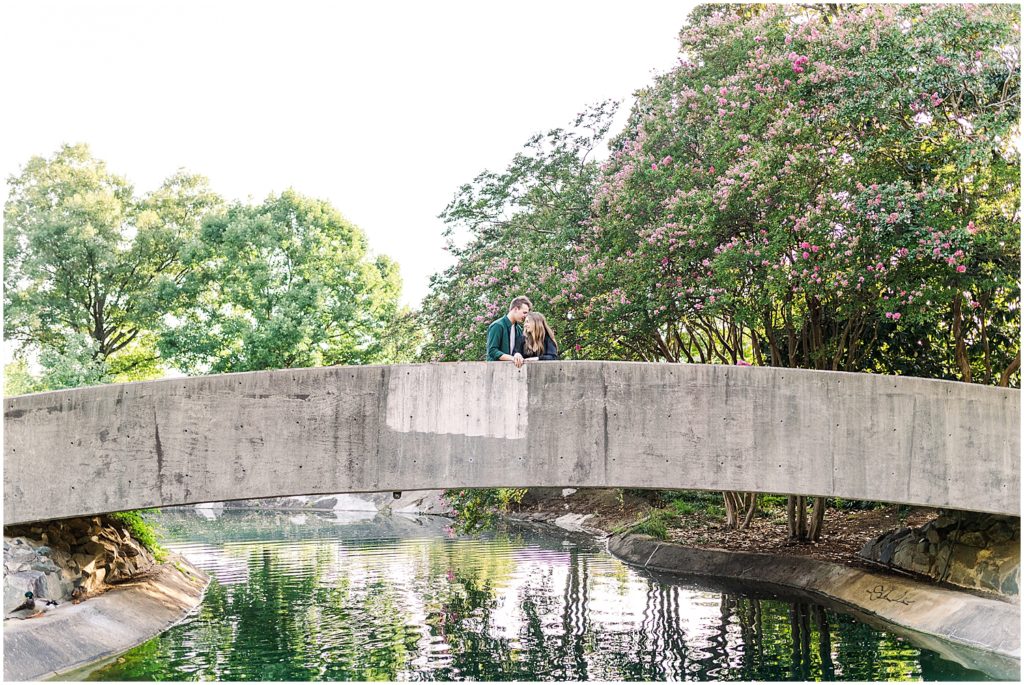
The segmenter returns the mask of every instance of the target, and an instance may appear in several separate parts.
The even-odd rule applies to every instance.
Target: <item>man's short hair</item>
[[[525,304],[525,305],[529,306],[532,311],[533,307],[532,303],[528,297],[524,296],[516,296],[512,301],[509,307],[509,310],[517,309],[518,308]]]

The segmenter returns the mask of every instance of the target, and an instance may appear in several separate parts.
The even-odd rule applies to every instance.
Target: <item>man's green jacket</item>
[[[487,333],[487,361],[498,361],[502,354],[513,354],[513,350],[509,348],[510,340],[510,330],[513,325],[511,321],[507,316],[504,316],[490,324]],[[523,336],[522,329],[519,325],[515,325],[515,337],[517,342]]]

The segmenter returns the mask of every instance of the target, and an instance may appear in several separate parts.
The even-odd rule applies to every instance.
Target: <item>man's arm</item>
[[[487,333],[487,359],[490,361],[499,361],[511,359],[511,357],[502,353],[500,348],[500,344],[502,336],[502,326],[496,321],[489,326]]]

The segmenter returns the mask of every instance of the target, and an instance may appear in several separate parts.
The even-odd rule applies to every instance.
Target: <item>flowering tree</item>
[[[682,60],[639,96],[628,129],[619,136],[594,200],[595,218],[576,246],[578,285],[570,294],[567,315],[601,322],[598,338],[584,341],[584,353],[608,347],[607,333],[637,358],[735,363],[746,360],[774,366],[895,373],[918,372],[934,377],[1003,384],[1019,383],[1019,149],[1019,32],[1016,9],[1008,6],[871,6],[820,10],[788,6],[700,8],[681,35]],[[793,534],[816,538],[822,506],[805,532],[798,512]]]
[[[782,6],[701,10],[681,36],[684,59],[638,98],[630,128],[621,135],[595,198],[596,218],[577,249],[581,316],[603,320],[639,358],[733,362],[743,359],[779,366],[900,372],[922,354],[888,342],[924,326],[931,347],[946,343],[955,355],[930,375],[971,381],[977,366],[990,381],[1015,378],[1017,352],[1019,152],[1013,147],[1019,120],[1018,30],[1011,7],[875,6],[824,13]]]

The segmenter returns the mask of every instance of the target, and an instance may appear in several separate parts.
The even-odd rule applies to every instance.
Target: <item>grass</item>
[[[666,540],[669,527],[678,521],[673,514],[663,509],[653,509],[645,516],[633,523],[617,527],[612,531],[617,534],[627,533],[646,535],[662,540]]]
[[[109,514],[110,518],[123,524],[134,538],[153,554],[156,561],[161,562],[167,558],[167,551],[159,544],[154,527],[142,517],[146,510],[131,510]]]

